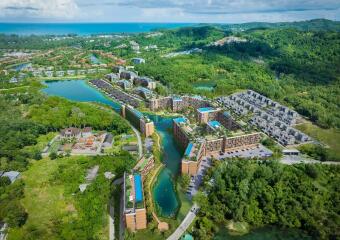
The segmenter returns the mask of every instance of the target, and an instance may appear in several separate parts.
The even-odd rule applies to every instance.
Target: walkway
[[[194,220],[196,216],[196,213],[198,209],[198,207],[195,203],[190,210],[180,225],[171,236],[166,239],[169,240],[176,240],[180,239],[180,237],[184,234],[187,229],[192,223]]]
[[[143,148],[142,141],[139,131],[130,124],[130,125],[132,129],[135,133],[137,137],[138,143],[138,147],[139,157],[140,159],[143,155]]]

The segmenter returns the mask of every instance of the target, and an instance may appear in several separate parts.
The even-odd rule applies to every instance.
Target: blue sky
[[[318,18],[325,18],[333,20],[340,20],[340,0],[233,0],[0,0],[0,22],[198,22],[233,23],[257,21],[273,22],[286,21],[297,21]]]

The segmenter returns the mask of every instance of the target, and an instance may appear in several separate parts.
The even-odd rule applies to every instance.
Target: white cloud
[[[46,19],[59,19],[63,18],[67,19],[71,19],[79,15],[79,9],[77,5],[74,0],[0,0],[0,17],[5,17],[16,18],[20,20],[20,18],[27,19],[41,18]]]
[[[304,20],[316,18],[326,18],[334,20],[339,20],[340,16],[340,0],[0,0],[0,22],[14,21],[17,22],[40,22],[53,21],[58,22],[68,21],[91,22],[202,22],[215,22],[229,23],[255,21],[287,21]]]

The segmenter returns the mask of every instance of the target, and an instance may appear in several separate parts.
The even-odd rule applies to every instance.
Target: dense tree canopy
[[[212,234],[216,228],[211,224],[199,224],[203,221],[225,224],[227,220],[246,222],[256,227],[270,224],[290,228],[301,228],[317,239],[334,239],[340,236],[339,228],[340,218],[339,211],[340,201],[339,190],[340,182],[339,167],[316,164],[284,165],[272,161],[268,162],[258,162],[246,160],[236,160],[218,164],[208,175],[204,190],[208,195],[200,194],[197,199],[201,207],[195,233],[200,239],[204,239]]]

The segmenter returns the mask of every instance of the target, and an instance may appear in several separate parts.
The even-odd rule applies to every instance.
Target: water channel
[[[161,137],[161,145],[163,149],[163,161],[166,167],[161,172],[159,175],[153,190],[153,196],[159,212],[162,216],[174,216],[180,205],[178,201],[174,186],[174,179],[178,173],[181,156],[181,154],[176,146],[172,135],[169,131],[172,125],[172,119],[158,116],[156,115],[148,115],[154,122],[157,130]],[[110,106],[117,112],[119,112],[121,107],[120,104],[108,98],[98,90],[90,86],[84,80],[64,80],[60,81],[56,80],[57,81],[46,81],[47,88],[43,88],[43,92],[52,96],[59,96],[73,101],[86,102],[95,102],[105,104]]]
[[[163,150],[163,162],[166,166],[159,175],[153,190],[153,196],[156,204],[161,215],[170,217],[175,215],[180,204],[174,187],[174,179],[177,175],[179,170],[181,155],[181,153],[176,146],[174,139],[171,133],[172,119],[167,117],[163,117],[155,115],[148,115],[154,122],[157,130],[161,137],[161,143]],[[48,86],[42,90],[42,91],[49,95],[63,97],[73,101],[86,102],[96,102],[105,104],[111,106],[115,111],[120,112],[120,104],[109,99],[106,96],[96,89],[91,87],[84,80],[64,80],[62,81],[48,81],[44,83]],[[215,237],[216,240],[224,239],[227,240],[268,240],[277,239],[284,240],[311,239],[300,231],[292,229],[283,230],[273,227],[264,227],[266,228],[257,229],[243,236],[233,236],[228,233],[226,229],[222,229]]]

